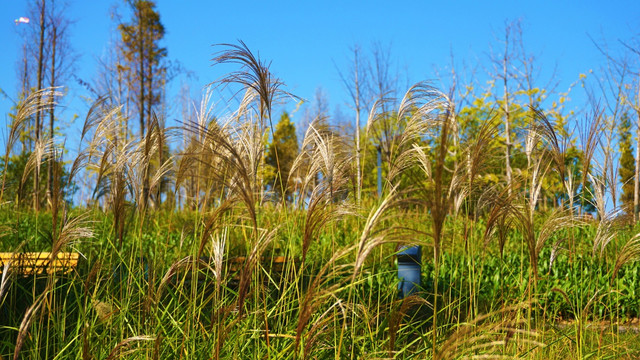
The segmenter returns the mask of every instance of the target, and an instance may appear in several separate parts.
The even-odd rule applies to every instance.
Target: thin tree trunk
[[[640,147],[640,109],[637,113],[638,120],[637,133],[637,139],[635,159],[635,164],[634,187],[634,221],[637,222],[638,220],[640,209]],[[640,99],[640,92],[639,97]]]
[[[23,101],[27,99],[29,88],[28,73],[28,69],[27,52],[26,43],[23,46],[23,72],[24,70],[23,76],[22,93]],[[26,137],[23,143],[22,141],[22,145],[21,154],[28,150],[33,150],[33,145],[29,139],[31,137]]]
[[[53,28],[52,37],[51,41],[52,41],[51,69],[51,80],[50,85],[52,88],[55,86],[56,78],[56,57],[57,35],[57,27],[52,24]],[[48,163],[47,191],[47,199],[53,208],[53,199],[52,195],[54,190],[53,187],[54,180],[53,177],[54,176],[53,169],[55,159],[51,159]],[[55,107],[52,105],[49,110],[49,134],[51,140],[53,140],[54,132]],[[51,102],[53,105],[53,94],[51,97]]]
[[[505,137],[505,158],[506,176],[507,188],[508,196],[511,196],[512,186],[512,171],[510,161],[511,151],[510,122],[509,100],[508,83],[508,74],[507,70],[508,54],[507,52],[508,48],[508,38],[505,47],[505,53],[503,63],[503,75],[504,93],[503,97],[504,105]]]
[[[360,145],[360,94],[358,72],[359,71],[357,50],[356,49],[355,58],[355,88],[356,94],[355,98],[356,118],[356,178],[357,203],[360,204],[361,200],[361,189],[362,181],[360,159],[361,152]]]
[[[45,21],[45,8],[46,2],[45,0],[41,0],[40,13],[40,31],[38,63],[37,80],[37,91],[42,90],[44,57],[43,53],[44,47]],[[34,174],[34,182],[33,197],[34,207],[37,212],[39,209],[39,163],[36,167]],[[36,112],[35,137],[36,146],[40,139],[41,115],[41,110]],[[38,104],[40,106],[41,98],[39,95],[38,100]]]

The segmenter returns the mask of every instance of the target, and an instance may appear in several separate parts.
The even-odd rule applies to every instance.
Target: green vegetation
[[[141,71],[127,70],[128,102],[138,102],[139,136],[134,136],[128,124],[134,113],[112,98],[98,98],[85,117],[78,153],[68,165],[60,161],[64,147],[38,135],[31,140],[28,129],[37,114],[55,106],[56,89],[35,90],[16,106],[12,119],[2,170],[0,201],[1,252],[79,252],[84,260],[69,274],[23,275],[11,262],[3,264],[0,280],[0,358],[65,359],[169,358],[336,359],[382,358],[433,359],[482,358],[637,358],[640,309],[640,232],[632,217],[634,169],[629,118],[611,119],[595,108],[576,137],[568,129],[562,106],[566,93],[547,112],[538,107],[549,94],[530,85],[511,91],[506,55],[502,60],[504,97],[488,92],[463,105],[426,82],[414,84],[398,102],[380,95],[371,103],[366,129],[356,129],[358,145],[349,132],[330,125],[323,110],[311,121],[299,146],[294,124],[286,112],[274,122],[274,101],[293,97],[244,43],[219,46],[213,64],[232,64],[240,68],[211,86],[230,86],[241,96],[238,107],[228,114],[214,114],[208,92],[198,110],[185,116],[179,128],[171,128],[158,116],[165,78],[164,49],[157,45],[165,31],[151,1],[130,1],[135,20],[121,26],[123,60]],[[395,254],[402,245],[422,245],[422,285],[414,295],[399,299]],[[617,175],[623,181],[622,211],[607,212],[606,197],[615,192]],[[604,137],[617,129],[620,134],[618,168]],[[378,151],[384,179],[381,195],[375,189]],[[13,154],[18,141],[24,145],[20,154]],[[46,162],[52,173],[39,171]]]

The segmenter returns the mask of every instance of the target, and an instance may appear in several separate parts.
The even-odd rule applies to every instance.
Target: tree
[[[38,94],[38,102],[47,105],[38,109],[32,117],[33,125],[27,128],[27,133],[21,139],[23,143],[22,153],[34,151],[38,143],[52,139],[55,131],[56,105],[52,98],[43,99],[41,90],[45,87],[59,87],[68,77],[71,73],[75,58],[70,45],[68,29],[71,22],[64,15],[67,5],[65,1],[45,0],[34,0],[29,3],[29,15],[32,19],[36,19],[33,26],[25,26],[22,35],[24,40],[23,51],[23,57],[20,62],[18,71],[21,82],[18,98],[22,101],[28,97],[29,91]],[[54,173],[55,161],[46,158],[47,164],[47,175],[44,179],[46,184],[46,196],[50,203],[54,184]],[[33,205],[36,210],[41,206],[40,191],[41,176],[33,176]],[[45,127],[45,116],[49,116],[49,125]],[[32,78],[35,73],[35,85]]]
[[[163,86],[163,77],[166,71],[166,66],[163,61],[167,54],[166,49],[159,46],[159,42],[163,39],[165,31],[158,14],[155,10],[155,2],[147,0],[128,0],[127,2],[133,12],[133,18],[131,23],[122,23],[118,26],[122,39],[123,44],[122,51],[132,77],[129,85],[137,107],[140,129],[140,138],[143,139],[154,107],[160,103]]]
[[[292,188],[289,182],[290,174],[293,163],[298,154],[298,143],[295,126],[291,121],[288,113],[284,112],[281,116],[277,124],[266,154],[266,164],[268,168],[266,179],[267,183],[279,197],[286,200],[290,200]]]
[[[518,26],[518,22],[512,22],[505,25],[504,42],[504,52],[499,56],[495,56],[491,59],[494,63],[496,76],[501,83],[503,90],[501,102],[501,107],[504,118],[505,159],[505,174],[507,190],[510,196],[512,188],[512,178],[511,157],[513,144],[511,140],[511,124],[513,115],[511,111],[510,105],[512,93],[511,85],[509,80],[513,77],[512,71],[513,51],[514,46],[512,37],[516,26]]]
[[[49,86],[52,88],[60,86],[67,80],[72,71],[76,58],[70,44],[68,31],[71,21],[64,17],[64,13],[66,9],[66,3],[63,2],[61,6],[56,6],[55,0],[50,0],[48,19],[49,24],[47,38],[48,36],[49,66],[47,73],[49,81]],[[48,161],[47,166],[47,198],[51,204],[52,194],[54,190],[54,173],[55,161]],[[52,140],[55,132],[55,113],[56,107],[52,97],[49,102],[53,105],[49,107],[49,138]]]
[[[356,198],[358,203],[360,202],[363,177],[361,173],[362,169],[360,164],[361,158],[361,147],[360,132],[361,128],[360,121],[360,117],[363,107],[367,107],[364,94],[367,86],[367,78],[364,71],[365,67],[362,65],[362,61],[360,53],[360,47],[356,45],[352,48],[353,56],[353,64],[347,76],[338,70],[340,76],[349,93],[352,102],[351,106],[355,113],[356,128],[355,133],[356,184]]]
[[[628,214],[632,214],[634,202],[634,186],[633,179],[635,171],[635,160],[633,156],[631,125],[631,120],[628,114],[626,112],[621,116],[618,130],[619,140],[618,144],[620,157],[619,162],[618,174],[620,181],[622,184],[622,193],[620,198],[624,211]]]
[[[161,103],[165,84],[167,67],[163,60],[167,54],[166,49],[158,45],[165,33],[164,27],[160,21],[160,16],[155,10],[155,2],[147,0],[128,0],[127,2],[133,13],[132,23],[121,23],[119,27],[123,44],[122,50],[132,82],[129,86],[131,95],[135,98],[132,102],[136,104],[138,113],[140,130],[140,140],[145,142],[145,132],[151,132],[152,116],[156,107]],[[143,209],[149,197],[149,168],[144,175],[143,194]],[[152,155],[145,150],[145,156],[149,159]],[[162,163],[162,150],[159,154],[161,165]]]

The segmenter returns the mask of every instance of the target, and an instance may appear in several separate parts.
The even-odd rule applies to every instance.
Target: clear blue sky
[[[193,94],[220,76],[220,72],[211,67],[212,43],[234,43],[240,38],[262,58],[271,62],[271,70],[285,82],[289,91],[305,99],[313,100],[316,88],[321,87],[327,95],[332,112],[338,104],[348,116],[347,95],[335,67],[349,67],[349,48],[357,43],[366,51],[375,40],[390,46],[394,61],[402,76],[413,82],[436,78],[435,69],[446,69],[453,53],[460,72],[464,63],[469,68],[476,68],[478,78],[482,84],[492,46],[498,49],[506,20],[521,19],[528,51],[536,55],[544,80],[555,68],[559,90],[563,91],[583,73],[600,68],[605,60],[588,36],[614,44],[619,40],[627,40],[640,33],[640,1],[437,1],[248,1],[160,0],[156,3],[167,33],[164,42],[170,59],[178,61],[198,77],[192,84]],[[115,5],[123,6],[122,1],[69,0],[68,17],[76,21],[71,30],[73,47],[80,55],[76,75],[85,81],[91,81],[96,71],[96,58],[101,55],[115,31],[114,21],[110,17],[110,9]],[[2,48],[0,59],[0,88],[13,97],[17,94],[16,62],[20,55],[21,41],[13,20],[26,14],[26,1],[0,0],[0,41]],[[82,95],[89,95],[73,82],[65,116],[70,119],[74,113],[84,117],[88,106],[79,100]],[[573,108],[584,105],[584,94],[576,89],[571,95]],[[12,102],[0,95],[0,109],[4,122]]]

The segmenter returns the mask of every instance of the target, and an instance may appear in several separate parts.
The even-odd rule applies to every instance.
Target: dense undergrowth
[[[338,259],[332,256],[356,243],[364,220],[356,215],[331,224],[318,234],[302,264],[303,212],[284,214],[272,207],[262,209],[264,220],[279,229],[250,273],[242,312],[237,306],[245,262],[236,267],[232,259],[251,255],[241,229],[230,230],[225,236],[221,267],[216,267],[214,241],[199,251],[203,228],[192,221],[197,213],[152,213],[136,228],[132,228],[121,246],[114,240],[112,221],[98,210],[76,209],[71,213],[87,216],[84,223],[95,231],[92,237],[70,244],[68,250],[80,252],[84,258],[73,275],[50,278],[14,277],[2,298],[1,356],[11,357],[25,314],[43,293],[47,298],[39,318],[32,322],[23,353],[30,358],[103,358],[121,356],[168,358],[177,354],[195,358],[330,357],[430,357],[434,293],[440,301],[438,339],[439,347],[477,317],[489,313],[488,324],[510,323],[503,329],[489,327],[477,340],[493,336],[495,340],[504,340],[512,326],[530,345],[500,346],[496,353],[544,357],[547,350],[572,353],[581,341],[583,354],[621,356],[634,354],[635,320],[640,309],[638,263],[626,264],[614,277],[611,256],[594,257],[591,250],[597,224],[593,222],[566,234],[579,239],[573,252],[563,249],[550,264],[551,247],[542,251],[539,262],[540,276],[534,287],[525,246],[514,232],[506,242],[503,255],[484,244],[482,228],[465,240],[461,231],[465,218],[449,219],[449,245],[439,264],[438,290],[434,291],[434,263],[428,251],[423,255],[422,286],[416,297],[398,301],[394,243],[381,246],[368,256],[357,277],[352,277],[357,254],[351,250]],[[13,231],[3,239],[2,251],[51,251],[51,214],[26,211],[19,214],[3,212],[4,225]],[[402,213],[416,227],[426,227],[427,215]],[[276,256],[285,256],[288,261],[277,271],[268,261]],[[631,228],[621,231],[612,248],[632,232]],[[474,348],[473,343],[465,346],[465,336],[460,339],[464,352]],[[343,341],[340,355],[333,353]],[[628,326],[626,334],[617,331]]]

